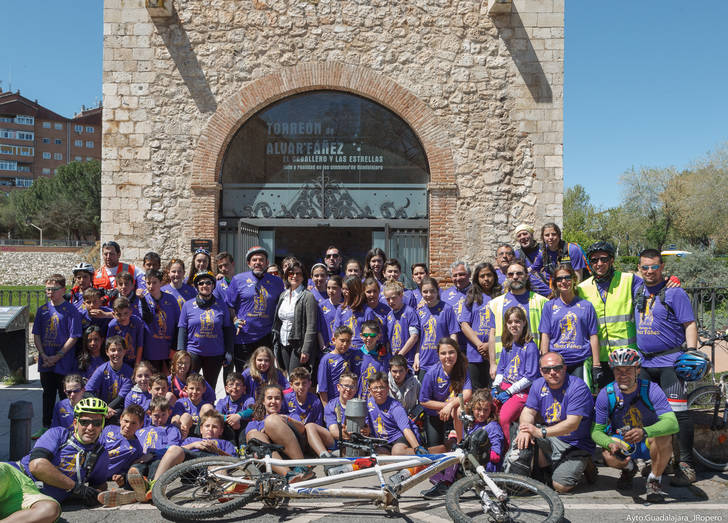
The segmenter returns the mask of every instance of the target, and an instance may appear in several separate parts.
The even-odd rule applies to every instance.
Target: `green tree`
[[[590,197],[583,186],[576,185],[567,189],[564,195],[563,204],[564,221],[563,234],[566,241],[578,243],[585,248],[593,243],[596,239],[594,226],[597,220],[598,213],[591,202]]]

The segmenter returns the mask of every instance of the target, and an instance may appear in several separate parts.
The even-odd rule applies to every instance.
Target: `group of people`
[[[404,288],[401,263],[374,247],[364,261],[344,260],[338,247],[330,246],[309,272],[295,256],[271,266],[266,249],[256,245],[244,255],[249,271],[236,273],[232,255],[196,250],[187,271],[181,259],[171,259],[162,272],[160,256],[150,251],[139,268],[120,262],[121,247],[113,241],[102,246],[103,266],[96,270],[84,262],[73,268],[74,282],[68,293],[64,275],[54,274],[45,279],[48,302],[37,310],[33,331],[43,392],[43,428],[31,453],[17,463],[0,464],[0,516],[10,520],[22,510],[24,520],[53,521],[60,513],[60,502],[70,496],[107,506],[148,501],[154,481],[176,463],[206,455],[239,455],[252,439],[280,444],[292,460],[308,454],[331,457],[340,439],[349,437],[345,421],[346,402],[357,397],[367,401],[366,433],[388,440],[386,452],[405,454],[445,452],[464,437],[458,394],[476,421],[470,431],[485,430],[492,445],[487,468],[539,475],[561,493],[597,476],[592,457],[597,444],[607,465],[622,470],[617,488],[631,490],[637,459],[652,460],[646,485],[648,501],[664,500],[661,479],[672,453],[671,437],[678,433],[680,452],[675,458],[673,484],[695,482],[691,451],[693,433],[686,407],[685,382],[707,372],[707,359],[696,351],[697,331],[689,298],[674,279],[666,280],[659,250],[642,251],[637,275],[614,270],[615,248],[603,241],[586,248],[563,241],[557,224],[544,224],[539,244],[530,225],[520,225],[513,234],[516,246],[498,245],[495,264],[454,262],[449,273],[453,286],[441,289],[424,262],[409,266],[415,289]],[[422,494],[427,500],[444,494],[457,471],[447,470],[432,478],[433,486]],[[309,467],[275,470],[293,483],[315,475]],[[216,398],[215,388],[222,370],[225,394]]]

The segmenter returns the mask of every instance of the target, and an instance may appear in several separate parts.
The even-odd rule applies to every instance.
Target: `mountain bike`
[[[483,521],[506,522],[560,522],[564,514],[564,506],[557,494],[547,486],[529,477],[503,473],[487,473],[480,460],[489,455],[490,447],[488,439],[466,436],[450,453],[404,456],[378,455],[376,449],[387,444],[385,440],[353,434],[350,441],[339,441],[340,448],[348,448],[365,453],[366,457],[345,457],[289,460],[272,458],[270,453],[283,449],[277,445],[259,442],[256,446],[263,455],[243,458],[223,457],[205,457],[185,462],[170,469],[155,482],[152,492],[154,504],[166,518],[176,521],[192,521],[223,516],[259,499],[268,508],[282,507],[291,499],[314,498],[351,498],[369,501],[389,512],[398,512],[398,503],[403,493],[449,467],[461,465],[465,475],[452,485],[446,495],[446,508],[451,518],[458,522]],[[285,477],[273,472],[271,467],[330,466],[352,464],[353,471],[289,484]],[[347,481],[371,476],[374,484],[370,487],[356,487],[339,485]],[[472,416],[462,415],[465,428],[473,423]]]
[[[692,450],[696,460],[708,468],[720,471],[728,470],[728,372],[716,379],[714,370],[711,375],[713,384],[697,388],[690,393],[687,400],[687,407],[695,428],[694,446]],[[711,360],[715,368],[715,346],[717,341],[728,341],[728,333],[721,333],[700,331],[701,347],[711,347]]]

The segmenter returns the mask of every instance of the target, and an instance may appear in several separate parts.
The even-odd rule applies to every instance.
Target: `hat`
[[[514,234],[515,237],[519,232],[526,231],[530,233],[532,236],[534,233],[534,229],[530,225],[523,223],[521,223],[521,224],[517,226],[513,234]]]
[[[246,257],[245,255],[246,262],[249,262],[251,257],[255,254],[264,254],[267,259],[268,255],[266,249],[261,246],[252,246],[246,253]]]

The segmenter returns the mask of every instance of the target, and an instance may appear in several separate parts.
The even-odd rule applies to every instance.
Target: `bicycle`
[[[259,443],[265,456],[247,458],[209,457],[192,460],[171,468],[155,482],[152,492],[154,504],[166,518],[177,521],[193,521],[225,515],[256,500],[261,500],[267,508],[278,508],[291,499],[314,498],[349,498],[367,500],[389,512],[398,513],[398,502],[403,493],[449,467],[462,464],[465,476],[452,484],[446,495],[446,508],[451,518],[456,522],[485,521],[505,522],[528,521],[554,523],[561,521],[564,515],[564,506],[557,494],[547,486],[528,477],[504,473],[487,473],[477,458],[489,454],[489,441],[486,453],[482,441],[466,436],[452,452],[409,456],[378,455],[375,449],[386,444],[385,440],[352,434],[352,441],[340,441],[340,446],[368,453],[368,458],[352,457],[288,460],[271,458],[271,452],[282,449],[278,445]],[[272,472],[272,467],[356,465],[356,460],[367,460],[359,470],[289,484],[284,477]],[[376,475],[377,486],[328,488],[328,485]],[[401,472],[406,469],[412,474],[402,474],[385,479],[386,474]],[[473,423],[472,417],[462,414],[465,427]]]
[[[713,384],[700,387],[690,393],[687,400],[687,407],[695,428],[695,436],[692,451],[695,458],[703,465],[713,470],[724,471],[728,470],[728,374],[724,374],[717,380],[713,369],[712,376]],[[711,361],[715,364],[715,342],[720,341],[728,341],[728,333],[721,333],[701,331],[700,336],[701,342],[700,347],[711,347]]]

